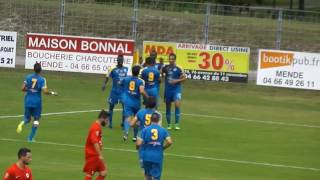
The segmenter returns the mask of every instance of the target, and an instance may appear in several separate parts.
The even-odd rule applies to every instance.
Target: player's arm
[[[149,96],[146,92],[144,86],[144,84],[143,84],[139,86],[139,90],[140,92],[145,98],[149,98]]]
[[[44,94],[49,95],[53,95],[57,96],[59,94],[57,92],[50,90],[47,88],[46,80],[45,79],[42,86],[42,90]]]
[[[5,173],[3,177],[3,180],[10,180],[15,179],[14,174],[15,173],[10,171],[12,170],[8,169]]]
[[[27,92],[28,90],[26,85],[26,81],[24,81],[22,85],[21,89],[23,92]]]
[[[168,136],[165,141],[165,143],[163,147],[164,150],[170,147],[173,143],[172,138],[169,136]]]
[[[183,70],[181,68],[181,74],[179,78],[180,79],[175,79],[170,82],[173,84],[174,84],[182,82],[186,80],[186,76],[184,72],[183,74]]]
[[[102,86],[102,91],[105,91],[107,83],[108,83],[109,78],[110,77],[106,76]]]
[[[102,160],[104,159],[102,154],[102,150],[101,152],[100,147],[98,143],[94,143],[94,148],[98,155],[99,155],[99,159]]]

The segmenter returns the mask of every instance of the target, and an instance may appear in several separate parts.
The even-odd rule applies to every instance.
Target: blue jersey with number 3
[[[141,147],[143,151],[143,153],[142,157],[143,161],[153,162],[158,163],[162,163],[163,159],[163,146],[165,141],[169,136],[169,132],[164,128],[163,128],[159,125],[158,125],[153,124],[148,127],[142,130],[141,136],[140,138],[143,142],[142,146]]]
[[[25,86],[27,90],[25,97],[25,107],[30,107],[37,108],[42,106],[42,89],[47,88],[46,85],[46,79],[39,75],[35,73],[34,73],[27,76],[24,81]]]
[[[124,88],[124,98],[123,100],[125,105],[132,107],[140,107],[141,101],[141,99],[140,86],[144,86],[144,82],[143,80],[139,78],[134,76],[130,76],[123,79],[122,83]]]

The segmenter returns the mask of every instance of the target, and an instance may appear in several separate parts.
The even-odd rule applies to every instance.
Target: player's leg
[[[121,127],[124,128],[125,115],[124,108],[124,104],[125,103],[121,102],[122,108],[122,116]]]
[[[143,166],[145,175],[145,179],[148,180],[152,180],[151,172],[151,168],[152,168],[151,162],[143,162]]]
[[[134,133],[132,141],[135,142],[136,142],[138,133],[139,131],[139,127],[134,127],[133,130]],[[134,115],[132,117],[136,116],[137,112],[139,111],[141,107],[140,106],[135,108],[134,109]]]
[[[92,176],[93,175],[89,174],[86,173],[84,180],[92,180]]]
[[[96,180],[104,180],[107,175],[107,170],[106,166],[103,161],[99,160],[98,165],[98,170],[99,174],[96,178]]]
[[[176,93],[174,97],[175,107],[175,130],[180,130],[181,128],[180,129],[180,124],[181,108],[181,93],[179,92],[177,93]]]
[[[134,114],[133,109],[132,107],[125,105],[124,108],[125,119],[124,122],[124,133],[123,140],[126,141],[127,141],[130,127],[130,121]]]
[[[27,107],[25,107],[24,116],[23,120],[18,124],[16,131],[17,133],[21,133],[23,129],[23,127],[24,125],[29,123],[31,120],[31,108]]]
[[[153,180],[160,180],[162,171],[162,164],[160,163],[152,163],[152,167],[150,173],[152,177]]]
[[[34,137],[36,134],[37,130],[39,126],[39,120],[40,122],[42,108],[40,107],[36,108],[33,108],[32,113],[32,117],[33,115],[34,119],[32,127],[31,132],[28,137],[28,141],[30,142],[34,141]]]
[[[112,93],[111,93],[108,99],[109,107],[109,114],[110,112],[109,121],[109,128],[112,128],[113,112],[115,105],[117,104],[115,95]]]

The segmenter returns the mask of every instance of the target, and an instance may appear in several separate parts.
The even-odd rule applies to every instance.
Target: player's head
[[[121,53],[119,56],[118,54],[117,61],[117,65],[119,66],[123,66],[124,61],[124,57]]]
[[[170,65],[174,65],[176,61],[176,54],[172,53],[171,53],[169,55],[169,61]]]
[[[151,122],[157,124],[159,123],[161,119],[161,115],[157,112],[154,112],[151,117]]]
[[[102,110],[101,110],[98,116],[98,118],[100,123],[103,127],[107,125],[108,123],[109,117],[110,115],[108,111]]]
[[[147,57],[146,60],[146,64],[149,66],[153,66],[155,63],[155,58],[153,57]]]
[[[155,59],[157,58],[157,53],[155,49],[151,49],[153,50],[151,51],[149,56]]]
[[[151,96],[152,97],[148,97],[145,102],[145,104],[146,108],[153,109],[157,106],[157,99],[156,98]]]
[[[140,71],[141,67],[139,66],[133,66],[132,69],[132,75],[135,76],[139,76]]]
[[[42,71],[41,64],[37,62],[34,64],[34,72],[38,74]]]
[[[163,64],[164,63],[164,59],[162,57],[160,58],[159,59],[160,64]]]
[[[27,148],[20,148],[18,152],[18,157],[19,161],[20,161],[25,165],[27,165],[31,163],[32,159],[32,157],[31,150]]]

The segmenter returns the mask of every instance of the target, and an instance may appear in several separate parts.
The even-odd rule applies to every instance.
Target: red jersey
[[[98,143],[100,147],[100,150],[102,150],[102,129],[100,124],[96,122],[94,122],[91,126],[89,130],[89,133],[87,137],[85,148],[85,158],[88,159],[94,157],[98,157],[99,155],[96,151],[93,144]]]
[[[3,178],[3,180],[32,180],[32,174],[31,169],[26,166],[25,165],[24,169],[20,169],[17,165],[16,163],[9,168],[7,170]]]

